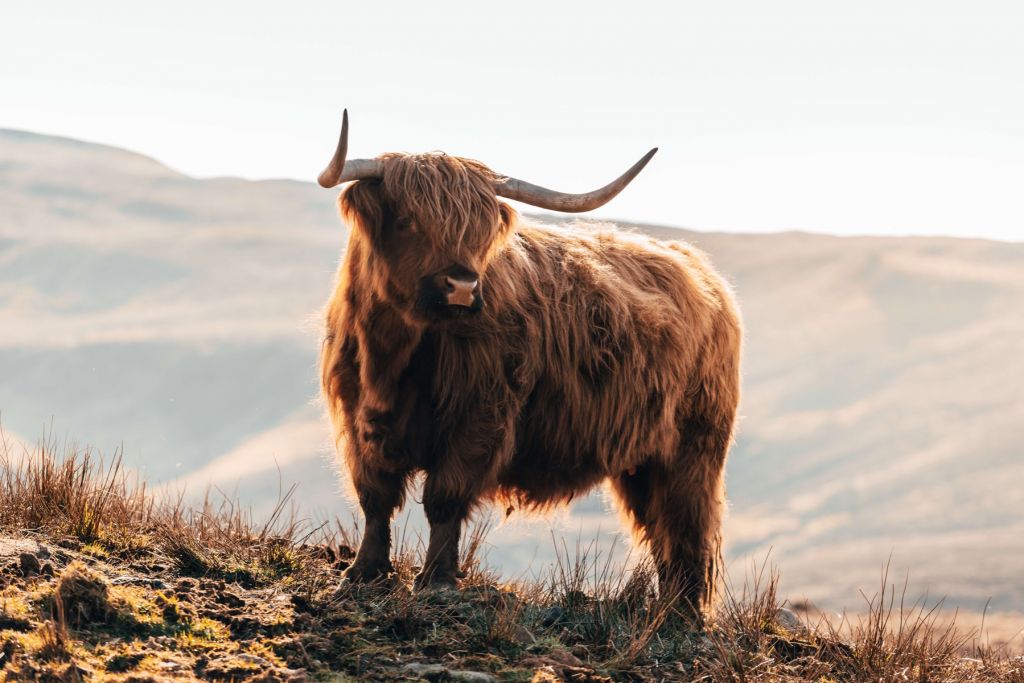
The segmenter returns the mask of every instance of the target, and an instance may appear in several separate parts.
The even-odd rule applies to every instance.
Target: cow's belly
[[[670,462],[678,445],[678,426],[673,418],[679,403],[647,390],[641,385],[615,381],[616,389],[601,388],[567,398],[566,389],[553,389],[551,384],[539,386],[527,403],[516,424],[516,451],[500,480],[502,488],[515,490],[537,505],[557,504],[581,495],[610,476],[616,476],[653,459]]]
[[[541,415],[535,410],[524,414],[517,427],[515,453],[500,477],[500,486],[507,492],[512,492],[527,504],[540,507],[564,503],[584,494],[604,480],[611,472],[605,459],[594,446],[601,434],[580,435],[578,425],[573,429],[573,418],[562,409]]]

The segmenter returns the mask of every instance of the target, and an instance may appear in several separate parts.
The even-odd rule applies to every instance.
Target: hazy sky
[[[349,2],[58,2],[6,0],[0,9],[0,125],[105,142],[143,152],[189,174],[314,179],[331,155],[343,106],[351,111],[351,155],[438,149],[483,160],[498,171],[569,191],[588,190],[613,178],[653,145],[662,148],[646,172],[597,216],[643,220],[710,230],[764,231],[798,229],[844,233],[953,234],[1024,240],[1024,2],[909,1],[703,2]]]

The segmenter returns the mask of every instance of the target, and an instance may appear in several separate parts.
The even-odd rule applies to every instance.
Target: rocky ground
[[[600,627],[610,630],[620,626],[610,614],[603,624],[593,610],[625,608],[620,604],[599,606],[582,593],[573,597],[577,605],[528,603],[513,591],[471,576],[463,589],[411,594],[400,575],[392,585],[335,592],[334,588],[350,551],[324,545],[295,547],[282,542],[278,565],[188,568],[170,558],[142,552],[130,562],[115,557],[100,543],[84,543],[77,539],[1,538],[2,588],[0,595],[0,638],[6,680],[101,680],[146,681],[181,679],[239,681],[364,680],[493,681],[497,680],[604,681],[622,677],[651,680],[688,679],[698,665],[702,641],[695,634],[662,646],[663,660],[631,661],[613,650],[616,638],[628,646],[637,634],[625,628],[619,634],[593,632]],[[639,607],[633,623],[641,626],[643,607]]]
[[[197,680],[271,682],[374,680],[379,681],[569,681],[862,680],[865,665],[902,675],[871,680],[974,680],[996,671],[992,663],[969,657],[954,658],[960,673],[944,664],[946,677],[934,677],[905,653],[888,653],[895,662],[904,657],[908,665],[891,667],[840,639],[816,635],[791,612],[777,608],[769,595],[747,596],[745,611],[720,614],[721,622],[704,634],[686,631],[635,581],[601,597],[571,590],[559,595],[550,588],[501,587],[482,573],[470,574],[461,589],[414,594],[405,586],[416,566],[403,564],[391,585],[335,591],[339,575],[350,555],[346,546],[278,544],[279,554],[261,563],[216,564],[153,552],[137,552],[135,558],[116,557],[102,544],[69,537],[48,539],[0,537],[0,663],[6,681],[124,681]],[[1024,663],[1003,662],[999,680],[1024,681]],[[944,653],[941,641],[934,639],[930,658]]]
[[[503,582],[477,559],[485,529],[468,534],[461,558],[464,575],[458,590],[411,592],[420,553],[400,541],[394,556],[396,571],[386,585],[338,588],[356,539],[344,530],[306,529],[277,513],[261,526],[229,503],[185,510],[179,502],[158,503],[116,466],[106,469],[79,452],[57,457],[46,444],[16,461],[0,450],[0,681],[131,681],[196,680],[264,682],[285,681],[572,681],[1000,681],[1024,683],[1024,658],[977,644],[970,632],[961,632],[922,607],[900,605],[899,594],[883,592],[866,615],[852,621],[809,623],[781,607],[774,593],[778,578],[770,571],[757,572],[741,589],[724,590],[705,630],[695,631],[656,593],[651,571],[642,564],[626,575],[583,555],[557,564],[547,580]]]

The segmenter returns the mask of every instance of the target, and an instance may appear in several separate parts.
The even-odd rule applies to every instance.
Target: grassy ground
[[[156,500],[117,466],[103,468],[85,453],[55,454],[52,445],[41,445],[29,454],[0,449],[0,674],[7,680],[153,680],[294,681],[306,680],[551,681],[1024,681],[1024,659],[984,646],[936,612],[902,604],[899,594],[884,587],[867,612],[853,620],[817,618],[810,624],[779,607],[772,573],[761,569],[741,588],[725,590],[706,631],[691,632],[655,594],[651,573],[643,564],[625,576],[582,552],[554,567],[547,581],[505,584],[477,558],[484,530],[469,535],[463,553],[465,577],[458,591],[412,593],[408,587],[417,568],[417,553],[400,541],[396,553],[397,574],[389,585],[336,590],[356,540],[343,528],[306,529],[279,514],[259,526],[230,503],[193,509]]]

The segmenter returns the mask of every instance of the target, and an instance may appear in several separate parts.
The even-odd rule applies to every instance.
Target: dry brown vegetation
[[[355,538],[342,526],[311,528],[290,514],[288,494],[268,521],[257,525],[239,506],[211,501],[193,510],[177,500],[156,500],[117,461],[106,467],[87,452],[70,449],[61,454],[51,441],[28,451],[0,448],[0,671],[5,680],[333,680],[593,681],[620,680],[791,681],[1024,681],[1024,660],[1002,648],[989,647],[924,603],[912,603],[885,582],[865,613],[853,618],[800,620],[780,609],[776,574],[762,566],[738,587],[727,587],[706,632],[689,632],[668,604],[655,597],[651,569],[643,563],[627,574],[585,546],[566,550],[546,580],[503,583],[480,558],[485,527],[468,536],[463,552],[464,576],[460,590],[413,593],[408,589],[421,555],[418,544],[400,536],[396,551],[396,574],[387,585],[336,590]]]

